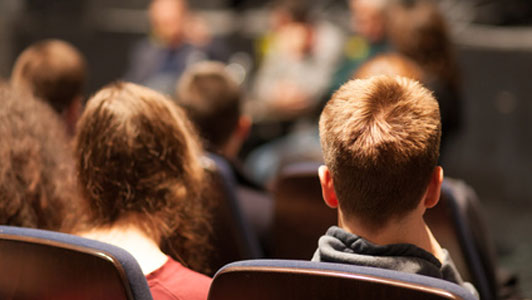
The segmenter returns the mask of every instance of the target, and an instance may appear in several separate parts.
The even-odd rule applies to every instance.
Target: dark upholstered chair
[[[71,235],[42,230],[4,226],[0,226],[0,299],[75,299],[79,300],[90,299],[125,299],[152,300],[151,294],[145,278],[137,262],[129,253],[122,249],[108,244]]]
[[[274,299],[279,300],[288,299],[292,300],[315,299],[341,300],[350,299],[385,299],[389,300],[402,299],[413,299],[434,300],[453,299],[472,300],[476,298],[467,290],[456,284],[443,280],[425,276],[375,268],[350,265],[304,261],[288,260],[250,260],[230,264],[219,270],[215,276],[209,292],[209,300],[238,300],[242,299],[267,300]]]
[[[212,179],[212,184],[209,191],[206,192],[214,203],[212,223],[213,233],[211,241],[215,250],[209,260],[210,266],[213,272],[228,263],[239,260],[257,258],[262,257],[262,252],[256,235],[250,228],[245,219],[237,201],[236,190],[236,182],[231,169],[227,162],[222,158],[214,154],[209,154],[208,158],[214,165],[208,168],[210,174]]]
[[[321,163],[315,162],[302,162],[289,165],[281,169],[274,183],[273,189],[274,201],[274,213],[272,235],[272,248],[270,252],[273,258],[310,259],[317,247],[317,242],[320,236],[324,234],[329,227],[337,223],[337,216],[336,211],[327,207],[322,200],[321,191],[317,170]]]
[[[439,203],[433,208],[426,211],[425,220],[442,246],[446,248],[450,253],[460,273],[466,281],[473,283],[477,289],[481,299],[489,300],[498,298],[498,290],[496,278],[497,270],[494,251],[494,246],[486,227],[479,202],[473,190],[463,182],[454,179],[446,178],[443,183]]]

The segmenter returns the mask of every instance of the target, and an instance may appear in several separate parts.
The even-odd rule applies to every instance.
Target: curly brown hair
[[[198,270],[203,269],[208,235],[208,213],[205,203],[200,196],[203,186],[204,172],[200,163],[202,151],[194,131],[184,112],[166,97],[150,89],[130,83],[118,82],[103,88],[90,99],[79,122],[75,139],[75,152],[81,192],[84,197],[84,207],[87,217],[86,224],[94,228],[111,227],[122,224],[136,224],[147,234],[165,248],[174,251],[170,254],[192,268]]]
[[[72,152],[68,145],[66,134],[59,118],[53,110],[46,104],[35,99],[31,95],[22,93],[4,84],[0,84],[0,135],[2,139],[0,147],[0,224],[54,230],[65,230],[65,219],[78,198],[77,193]]]

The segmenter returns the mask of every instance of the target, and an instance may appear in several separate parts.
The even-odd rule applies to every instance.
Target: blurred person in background
[[[425,78],[425,85],[433,91],[439,104],[442,122],[441,155],[445,156],[445,151],[450,139],[462,130],[462,113],[461,78],[450,35],[446,21],[434,2],[427,0],[414,0],[412,1],[398,1],[391,5],[388,14],[387,30],[390,42],[397,51],[413,60],[422,68]]]
[[[0,134],[2,141],[0,145],[0,224],[5,225],[44,229],[58,231],[68,231],[71,224],[66,220],[76,206],[79,199],[76,186],[73,155],[71,150],[68,146],[68,140],[61,120],[47,104],[36,99],[29,93],[10,87],[4,83],[0,83]]]
[[[281,158],[290,153],[301,153],[302,148],[310,148],[319,149],[319,145],[306,136],[313,135],[317,136],[317,131],[309,133],[308,128],[313,128],[312,123],[338,62],[341,52],[341,35],[338,29],[330,23],[314,18],[309,2],[293,0],[282,0],[274,2],[272,12],[272,31],[263,42],[262,49],[264,56],[253,83],[246,111],[252,116],[255,123],[250,137],[251,141],[259,140],[260,147],[256,147],[246,158],[246,168],[256,181],[264,185],[272,178],[281,162]],[[310,141],[311,147],[305,142]]]
[[[129,67],[124,77],[127,80],[144,85],[169,95],[173,93],[176,80],[180,77],[187,66],[206,59],[216,59],[221,60],[226,57],[226,48],[219,40],[214,40],[205,22],[201,17],[190,12],[186,0],[151,0],[148,10],[151,32],[150,36],[140,41],[135,47],[131,55]]]
[[[273,3],[271,31],[260,44],[263,57],[256,74],[251,92],[252,101],[251,105],[251,112],[255,120],[287,121],[292,122],[308,115],[317,105],[326,88],[339,57],[341,39],[338,30],[330,24],[313,18],[311,9],[306,1],[290,0],[280,0]]]
[[[329,92],[333,93],[345,82],[350,79],[352,75],[363,62],[372,57],[389,49],[386,37],[386,11],[389,0],[349,0],[349,7],[351,15],[351,27],[355,34],[346,41],[344,48],[344,56],[330,83]]]
[[[263,188],[251,180],[243,170],[238,155],[242,145],[247,138],[251,127],[251,119],[241,111],[244,97],[238,85],[226,68],[223,63],[212,62],[201,62],[187,69],[178,83],[176,92],[178,104],[183,107],[194,124],[203,140],[206,150],[219,156],[226,161],[230,167],[236,181],[236,193],[241,211],[247,219],[247,223],[252,225],[265,250],[270,226],[273,206],[272,199],[268,196]]]
[[[353,75],[352,79],[367,79],[377,75],[400,76],[410,78],[423,83],[424,78],[422,69],[414,62],[405,56],[396,53],[390,52],[388,53],[378,55],[361,65]]]
[[[23,51],[18,57],[14,65],[11,76],[11,82],[14,87],[31,93],[46,102],[60,115],[63,120],[69,135],[73,135],[75,130],[76,123],[81,113],[83,100],[82,93],[87,80],[87,64],[83,54],[70,43],[60,40],[51,39],[41,41],[33,44]]]

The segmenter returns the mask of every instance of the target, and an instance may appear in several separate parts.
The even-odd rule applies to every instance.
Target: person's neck
[[[221,155],[228,159],[228,160],[233,161],[237,158],[243,142],[243,140],[234,135],[230,137],[230,138],[221,148],[220,146],[220,151]]]
[[[159,268],[167,262],[168,258],[160,249],[156,241],[149,237],[140,229],[134,225],[129,225],[127,226],[119,226],[107,228],[96,228],[86,232],[79,233],[80,236],[111,244],[122,248],[127,251],[136,259],[145,275],[149,274]]]
[[[349,232],[357,235],[377,245],[382,245],[406,243],[411,244],[423,249],[432,254],[442,263],[444,259],[444,254],[441,247],[424,221],[422,217],[415,214],[411,214],[406,217],[399,219],[393,219],[383,226],[378,228],[374,228],[368,227],[366,223],[354,218],[349,220],[349,222],[345,222],[341,216],[339,226],[343,229]]]

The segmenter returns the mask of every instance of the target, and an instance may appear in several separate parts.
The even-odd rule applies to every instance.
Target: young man
[[[86,81],[87,74],[85,58],[75,47],[65,41],[57,40],[43,40],[32,45],[22,52],[17,59],[14,65],[11,76],[11,83],[17,88],[29,91],[52,106],[65,122],[68,134],[73,135],[76,123],[81,112],[82,102],[82,91]]]
[[[413,80],[401,77],[376,76],[365,80],[352,80],[343,85],[332,97],[322,112],[319,124],[322,149],[326,166],[320,167],[319,174],[324,200],[327,205],[338,209],[338,227],[331,227],[319,241],[319,246],[313,258],[314,261],[336,262],[377,267],[425,275],[440,278],[464,285],[474,291],[473,286],[463,282],[447,251],[440,246],[423,219],[424,211],[438,204],[443,176],[443,169],[437,165],[441,132],[441,127],[438,103],[429,91]]]

